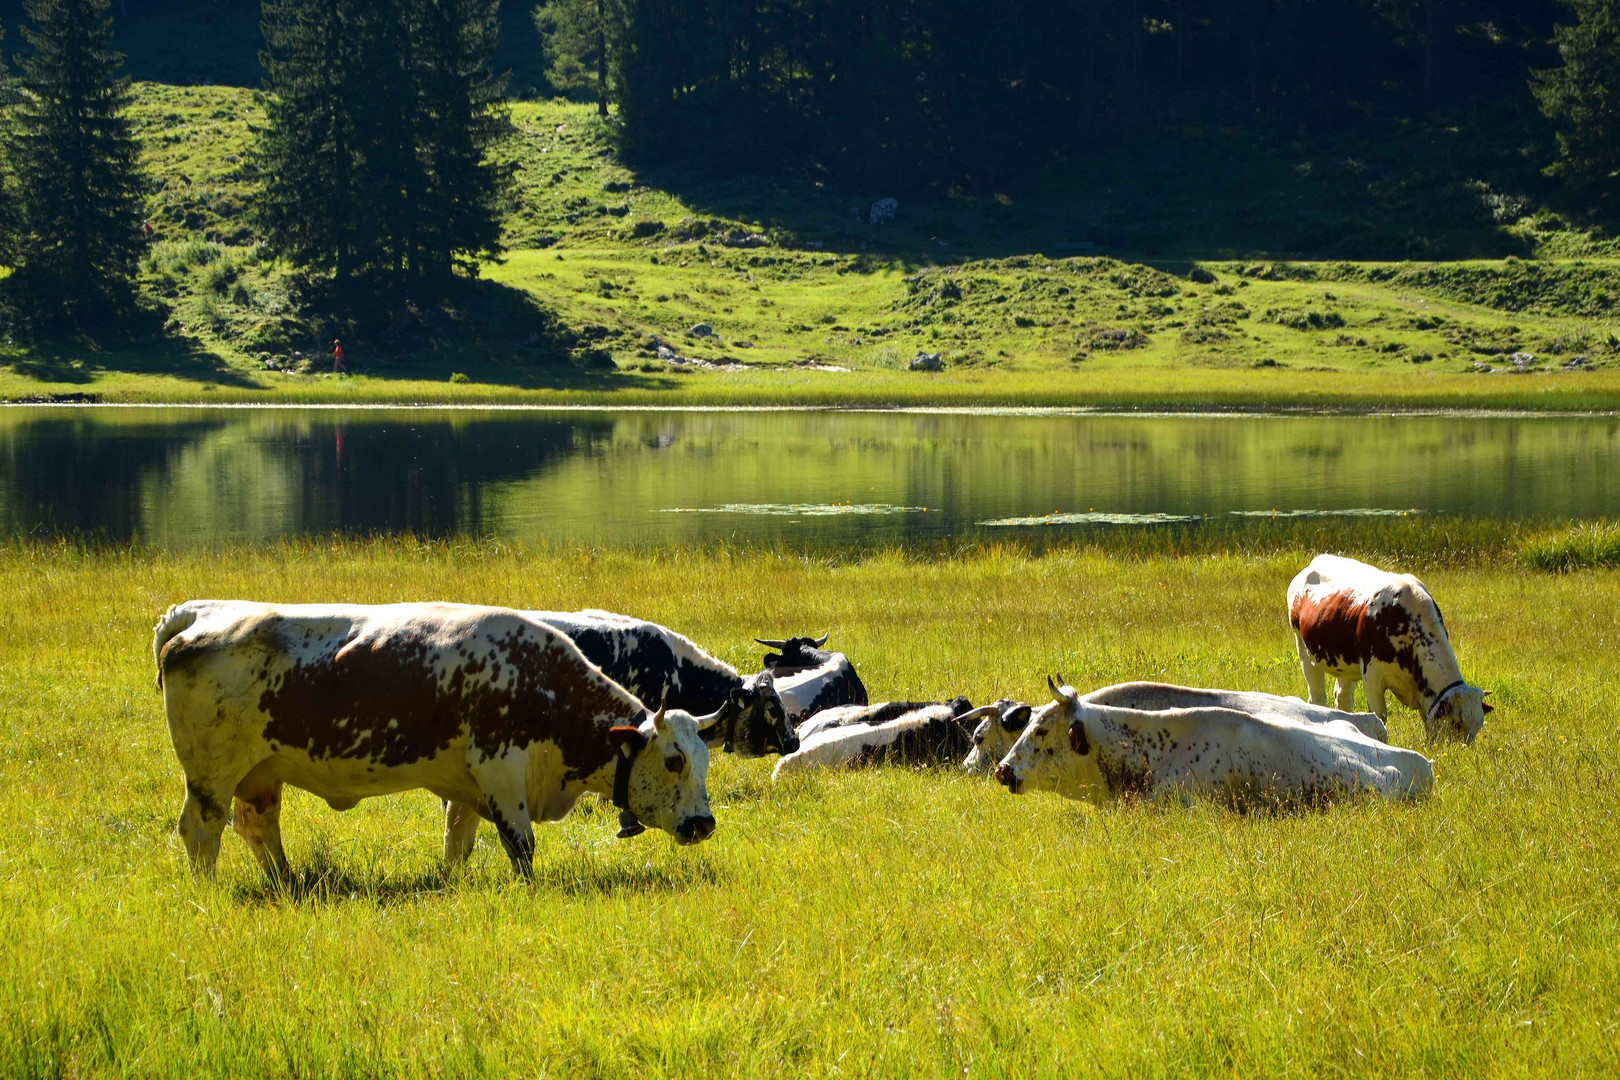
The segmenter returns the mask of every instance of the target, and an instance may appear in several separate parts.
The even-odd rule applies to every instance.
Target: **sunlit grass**
[[[351,541],[172,556],[29,544],[0,550],[0,971],[0,1068],[13,1075],[915,1075],[1612,1075],[1620,1065],[1620,905],[1616,904],[1620,767],[1612,742],[1620,579],[1613,570],[1547,576],[1523,568],[1515,529],[1399,520],[1276,523],[1274,531],[1138,530],[1100,544],[1034,553],[1016,547],[817,556],[727,549],[654,552],[528,549],[478,542]],[[659,836],[613,841],[613,813],[594,803],[541,833],[537,883],[515,885],[487,830],[466,875],[441,874],[436,802],[422,793],[370,801],[346,815],[293,792],[284,818],[296,880],[283,892],[265,885],[240,842],[227,835],[217,883],[192,883],[170,832],[182,791],[152,682],[149,627],[165,605],[189,596],[368,601],[436,598],[542,607],[609,606],[675,624],[742,668],[758,663],[751,636],[829,630],[877,697],[1036,695],[1052,670],[1083,686],[1136,677],[1296,693],[1302,688],[1281,603],[1288,578],[1318,548],[1368,555],[1421,574],[1441,599],[1466,673],[1501,705],[1474,747],[1439,752],[1435,796],[1412,806],[1364,804],[1288,817],[1129,806],[1090,809],[1041,795],[1021,797],[951,772],[870,771],[769,782],[770,762],[716,757],[709,776],[721,829],[709,844],[681,851]],[[1390,718],[1394,741],[1419,745],[1421,722],[1397,706]]]

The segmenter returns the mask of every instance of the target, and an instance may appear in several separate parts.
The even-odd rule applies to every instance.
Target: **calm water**
[[[1620,515],[1620,420],[1609,418],[1359,418],[1031,416],[800,412],[784,413],[112,409],[0,407],[0,528],[12,535],[83,533],[170,547],[261,541],[327,532],[465,534],[646,544],[707,539],[839,543],[992,536],[1054,537],[1091,529],[1143,527],[1156,521],[1263,513],[1421,512],[1511,518]]]

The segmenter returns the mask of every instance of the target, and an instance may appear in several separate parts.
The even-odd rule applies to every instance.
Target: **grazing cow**
[[[706,735],[711,743],[720,742],[726,752],[749,758],[792,752],[799,742],[775,687],[773,674],[768,671],[744,677],[684,636],[658,624],[598,609],[573,612],[529,611],[523,612],[566,633],[594,665],[643,701],[667,701],[669,706],[697,715],[719,712],[720,720]]]
[[[466,858],[479,816],[493,820],[516,873],[532,874],[533,820],[560,820],[584,791],[595,791],[684,843],[699,843],[715,830],[704,782],[709,754],[701,731],[716,719],[660,708],[655,714],[593,666],[562,632],[511,610],[447,604],[277,606],[239,601],[197,601],[172,607],[155,627],[153,647],[171,735],[187,784],[179,828],[194,868],[211,874],[234,798],[233,824],[268,874],[288,871],[278,826],[282,784],[306,789],[343,811],[366,798],[420,787],[469,810],[445,832],[445,856],[452,866]]]
[[[999,698],[991,707],[996,712],[980,722],[972,735],[972,746],[962,765],[967,771],[988,776],[1004,756],[1010,751],[1018,736],[1028,724],[1032,711],[1030,704]]]
[[[826,726],[803,738],[798,752],[780,758],[773,773],[773,779],[805,771],[883,762],[927,766],[957,759],[970,744],[969,724],[994,710],[992,706],[974,710],[960,697],[955,702],[922,705],[894,714],[877,707],[874,714],[885,718],[870,723],[862,722]]]
[[[1342,794],[1365,791],[1396,800],[1426,794],[1434,783],[1431,763],[1421,754],[1372,740],[1345,719],[1314,724],[1214,707],[1144,711],[1085,702],[1073,688],[1049,682],[1055,699],[1034,712],[1027,727],[996,770],[997,779],[1011,791],[1046,790],[1099,803],[1125,795],[1186,802],[1201,794],[1238,809],[1262,805],[1281,807],[1321,805]]]
[[[1371,712],[1386,720],[1386,690],[1422,716],[1429,741],[1473,741],[1493,706],[1483,700],[1489,692],[1466,684],[1448,638],[1440,610],[1421,581],[1414,576],[1391,574],[1355,560],[1320,554],[1292,580],[1287,593],[1289,618],[1296,635],[1296,648],[1313,704],[1326,705],[1326,677],[1334,677],[1338,707],[1353,709],[1355,683],[1362,680]]]
[[[837,706],[868,704],[867,692],[852,664],[844,654],[821,650],[828,637],[825,633],[820,639],[796,638],[781,640],[755,639],[761,644],[780,651],[764,655],[764,668],[775,677],[775,685],[790,723],[797,725],[817,712]]]
[[[1385,724],[1372,713],[1349,713],[1307,703],[1296,697],[1285,697],[1263,693],[1194,688],[1154,682],[1131,682],[1108,686],[1082,695],[1085,702],[1146,711],[1210,707],[1233,709],[1253,715],[1271,716],[1303,723],[1349,722],[1366,736],[1387,743]],[[982,722],[974,734],[974,747],[963,764],[968,771],[988,775],[1009,750],[1030,719],[1031,710],[1029,705],[1002,699],[996,703],[998,715]]]

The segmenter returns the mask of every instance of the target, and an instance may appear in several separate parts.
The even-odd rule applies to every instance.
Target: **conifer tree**
[[[500,99],[503,84],[489,70],[496,41],[498,0],[264,0],[262,62],[269,76],[269,126],[260,136],[255,158],[263,183],[257,214],[271,247],[299,264],[332,274],[340,302],[355,303],[365,295],[385,295],[394,303],[439,300],[450,283],[452,265],[499,253],[500,209],[511,171],[488,160],[489,151],[510,127]]]
[[[1609,201],[1611,215],[1620,205],[1620,0],[1564,0],[1576,11],[1577,23],[1556,28],[1553,34],[1563,65],[1533,73],[1532,86],[1542,110],[1558,127],[1559,159],[1551,169]]]
[[[0,24],[0,267],[12,267],[15,258],[14,247],[17,225],[17,198],[9,161],[8,146],[13,118],[14,93],[4,52],[4,27]]]
[[[548,0],[535,11],[536,23],[544,39],[551,83],[559,89],[592,88],[596,96],[599,115],[607,116],[609,101],[617,101],[622,77],[620,70],[629,19],[625,0]]]
[[[7,144],[16,183],[16,271],[12,285],[48,318],[95,321],[128,303],[141,244],[140,225],[145,180],[140,167],[137,144],[124,114],[129,82],[118,74],[124,58],[110,48],[112,29],[108,0],[26,0],[25,11],[31,23],[21,32],[31,51],[20,58],[20,96]]]

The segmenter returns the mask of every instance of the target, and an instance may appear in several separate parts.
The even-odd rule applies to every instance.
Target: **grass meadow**
[[[1620,762],[1614,749],[1620,571],[1540,572],[1523,561],[1524,533],[1485,524],[1448,532],[1433,522],[1281,529],[1262,539],[1145,533],[1035,552],[1011,547],[820,556],[757,550],[597,551],[374,539],[173,555],[27,543],[0,549],[0,1073],[16,1076],[911,1076],[1612,1076],[1620,1071]],[[217,881],[193,881],[172,831],[182,789],[153,682],[149,627],[167,604],[192,596],[238,596],[280,601],[444,599],[526,606],[607,606],[678,626],[742,669],[758,664],[751,636],[825,630],[856,662],[874,697],[1039,695],[1049,671],[1082,687],[1135,678],[1302,693],[1282,603],[1289,576],[1324,548],[1419,572],[1441,599],[1467,676],[1494,691],[1498,709],[1474,746],[1438,751],[1434,796],[1413,806],[1358,803],[1300,816],[1236,815],[1211,807],[1083,806],[1040,794],[1019,797],[954,771],[869,770],[770,782],[772,762],[713,757],[709,786],[720,828],[711,842],[681,851],[660,834],[615,841],[613,812],[588,797],[565,822],[541,829],[535,883],[516,884],[487,826],[465,874],[442,874],[437,803],[423,792],[370,801],[343,815],[290,788],[283,820],[296,881],[283,892],[265,884],[240,841],[227,832]],[[1419,718],[1392,704],[1392,739],[1420,746]]]

